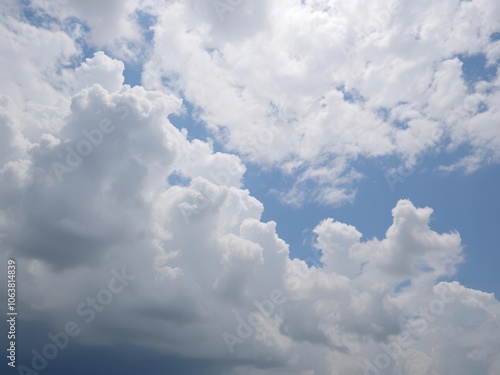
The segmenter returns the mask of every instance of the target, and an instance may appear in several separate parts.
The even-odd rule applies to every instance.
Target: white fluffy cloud
[[[276,222],[262,222],[263,205],[242,185],[246,159],[295,175],[296,184],[281,194],[286,201],[297,202],[310,192],[316,200],[334,204],[354,198],[352,182],[362,176],[350,166],[358,158],[397,154],[410,166],[425,149],[437,147],[449,136],[448,148],[471,143],[473,152],[454,166],[472,170],[497,157],[495,114],[499,107],[496,82],[479,82],[471,93],[461,75],[461,63],[455,54],[485,51],[491,60],[498,56],[488,38],[498,25],[493,2],[422,3],[422,12],[395,3],[387,9],[363,3],[270,1],[242,2],[219,16],[209,2],[187,1],[162,4],[143,2],[140,9],[155,14],[154,52],[143,73],[144,87],[124,85],[123,62],[100,51],[84,60],[72,30],[29,25],[14,4],[0,8],[10,19],[1,26],[5,64],[0,102],[0,259],[17,259],[20,323],[57,332],[69,321],[81,322],[84,333],[70,342],[76,348],[96,348],[122,353],[120,345],[149,350],[155,357],[207,363],[206,372],[230,375],[288,373],[307,375],[340,374],[496,374],[500,369],[500,304],[492,294],[466,288],[453,278],[464,259],[459,233],[438,233],[429,226],[433,209],[415,207],[409,199],[397,202],[392,212],[393,222],[383,238],[362,239],[362,233],[351,225],[327,217],[313,229],[320,256],[312,265],[290,257],[288,246],[276,233]],[[107,24],[96,19],[97,5],[86,8],[69,1],[66,8],[45,10],[62,19],[74,16],[87,23],[95,45],[118,48],[114,56],[126,56],[116,40],[139,40],[131,18],[136,2],[110,4],[102,15],[113,19]],[[182,113],[181,95],[200,109],[202,119],[227,147],[240,155],[214,151],[211,141],[188,140],[187,130],[174,128],[167,116]],[[76,307],[108,285],[112,269],[120,271],[123,267],[136,278],[88,326]],[[9,37],[24,40],[13,53]],[[144,373],[162,372],[151,363]],[[19,347],[26,359],[32,347]],[[180,177],[185,183],[173,184],[170,176]],[[183,366],[177,373],[198,373]],[[389,111],[386,117],[380,115],[381,106]],[[482,102],[488,108],[478,114]]]
[[[469,155],[444,169],[457,168],[473,171],[489,163],[498,161],[498,128],[494,120],[498,107],[498,82],[478,82],[469,91],[461,71],[460,55],[485,54],[493,66],[498,65],[497,41],[493,42],[489,36],[500,29],[500,22],[491,15],[499,13],[498,4],[492,1],[482,1],[408,4],[398,1],[376,5],[366,1],[294,1],[270,0],[255,2],[235,2],[232,6],[220,1],[203,5],[199,2],[171,2],[166,5],[146,8],[158,18],[153,30],[154,53],[146,65],[143,80],[146,87],[169,90],[180,93],[201,110],[201,117],[229,149],[238,152],[248,160],[278,166],[284,173],[293,173],[296,183],[289,193],[283,192],[284,201],[300,203],[308,193],[315,200],[334,204],[351,200],[355,192],[351,184],[361,176],[351,166],[352,160],[397,154],[406,166],[412,166],[424,152],[450,151],[464,144],[472,146]],[[266,142],[258,142],[264,131],[269,132]],[[487,107],[481,114],[480,105]]]
[[[93,0],[83,3],[77,0],[59,0],[55,1],[39,0],[32,0],[31,5],[33,10],[41,16],[47,15],[54,18],[60,23],[65,24],[75,22],[87,29],[88,33],[82,32],[79,36],[84,38],[91,45],[101,49],[105,48],[120,57],[129,60],[137,60],[137,55],[141,53],[142,31],[138,23],[138,16],[137,12],[138,0],[129,0],[125,1],[115,0],[103,2],[98,0]]]
[[[55,87],[58,83],[58,71],[64,66],[70,64],[72,59],[79,53],[79,48],[71,36],[60,30],[44,29],[31,24],[21,16],[19,9],[9,7],[3,3],[1,7],[3,21],[0,25],[1,40],[0,45],[0,54],[2,61],[2,69],[0,76],[2,83],[0,90],[1,95],[7,95],[19,105],[28,105],[36,103],[47,104],[56,104],[59,98],[59,94]]]

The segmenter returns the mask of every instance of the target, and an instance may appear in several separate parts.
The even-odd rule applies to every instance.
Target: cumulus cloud
[[[354,199],[354,181],[363,177],[351,164],[360,158],[396,155],[410,167],[424,150],[436,148],[453,149],[464,143],[472,146],[471,154],[444,169],[461,167],[471,171],[497,159],[495,115],[498,108],[497,82],[477,82],[472,91],[462,76],[460,53],[496,55],[489,38],[497,26],[495,3],[483,1],[420,4],[421,12],[396,2],[386,7],[362,2],[275,1],[236,2],[224,11],[205,2],[168,2],[160,7],[154,2],[112,2],[104,7],[102,17],[112,17],[108,24],[97,17],[97,3],[85,8],[69,0],[67,7],[53,8],[41,1],[33,4],[59,20],[76,17],[87,23],[93,44],[110,50],[83,59],[71,30],[29,24],[14,5],[0,8],[10,19],[0,32],[15,39],[30,36],[17,52],[7,51],[9,38],[3,40],[3,55],[21,54],[22,65],[8,58],[0,100],[0,256],[3,265],[11,256],[19,263],[18,289],[20,324],[42,334],[23,342],[42,352],[49,333],[63,330],[66,322],[77,321],[83,333],[71,339],[71,350],[86,361],[103,363],[100,374],[123,365],[125,373],[141,363],[143,373],[163,373],[167,367],[184,374],[203,372],[228,375],[288,373],[307,375],[338,374],[367,374],[498,373],[500,361],[500,304],[493,294],[466,288],[454,279],[464,258],[459,232],[439,233],[431,227],[432,208],[415,206],[409,199],[395,202],[392,221],[383,238],[364,239],[357,227],[328,217],[316,224],[314,246],[320,254],[313,263],[291,257],[287,243],[277,235],[275,222],[262,220],[264,205],[243,187],[247,161],[266,167],[275,166],[294,177],[294,185],[279,193],[286,202],[302,203],[308,194],[321,203],[336,204]],[[139,41],[133,14],[146,11],[157,18],[152,28],[154,50],[144,68],[142,86],[125,86],[123,58],[130,52],[120,41]],[[187,130],[174,127],[168,117],[183,112],[183,99],[200,109],[200,117],[227,151],[215,151],[212,140],[189,139]],[[118,271],[126,287],[107,304],[102,299]],[[71,353],[49,362],[51,369],[72,368]],[[31,347],[19,346],[20,363],[33,367]],[[99,302],[90,324],[81,306]],[[47,54],[29,47],[43,41]],[[113,368],[111,361],[121,357],[120,364]]]
[[[158,19],[153,26],[153,54],[145,66],[143,81],[146,87],[177,91],[201,110],[201,117],[228,148],[241,154],[245,159],[265,165],[271,164],[294,176],[296,183],[290,193],[282,192],[284,201],[301,204],[307,195],[320,202],[335,204],[352,200],[356,190],[351,187],[360,175],[351,169],[354,160],[391,155],[397,155],[403,164],[410,168],[426,152],[448,152],[462,145],[470,145],[472,150],[454,165],[471,172],[498,159],[497,128],[489,126],[497,110],[497,81],[481,81],[468,88],[462,70],[461,56],[484,55],[493,57],[497,42],[489,38],[500,26],[496,17],[497,5],[490,1],[427,3],[416,6],[398,1],[378,5],[363,1],[331,2],[275,0],[227,5],[223,10],[196,2],[174,2],[146,9]],[[248,139],[258,140],[263,128],[271,132],[265,148]],[[495,58],[489,58],[490,64],[497,64]],[[480,110],[482,102],[487,110]]]
[[[100,52],[95,53],[93,58],[89,58],[86,62],[80,65],[75,71],[73,79],[75,79],[76,91],[96,83],[100,84],[105,89],[110,92],[120,90],[124,82],[123,72],[124,68],[123,62],[116,60],[110,58],[101,51]]]

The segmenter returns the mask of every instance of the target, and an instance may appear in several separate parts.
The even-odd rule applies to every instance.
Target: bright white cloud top
[[[276,192],[284,203],[298,205],[312,202],[334,206],[355,200],[356,182],[364,176],[354,164],[361,159],[394,158],[410,169],[425,155],[444,153],[454,156],[452,163],[432,165],[437,170],[470,173],[500,161],[500,77],[497,73],[500,56],[500,3],[490,0],[376,4],[368,1],[135,1],[32,1],[29,9],[12,0],[1,4],[0,55],[2,59],[0,99],[0,252],[3,265],[13,256],[20,265],[18,283],[20,322],[62,331],[66,322],[81,319],[75,307],[109,284],[110,270],[126,268],[136,278],[106,308],[70,345],[120,351],[123,345],[154,352],[160,367],[145,364],[145,374],[162,373],[161,357],[179,364],[178,374],[198,373],[188,363],[203,362],[205,373],[235,375],[284,374],[489,374],[500,374],[500,304],[493,294],[467,288],[452,279],[465,258],[459,232],[439,233],[431,228],[431,207],[417,207],[409,200],[400,200],[392,210],[393,222],[383,238],[364,239],[354,226],[325,217],[313,230],[319,255],[312,263],[290,257],[288,245],[276,234],[276,222],[262,222],[263,204],[244,188],[243,178],[249,161],[264,169],[275,169],[290,177],[292,184]],[[172,125],[167,116],[183,114],[188,101],[215,141],[196,139]],[[464,56],[482,56],[494,78],[464,75]],[[124,79],[125,66],[141,66],[141,84],[130,87]],[[186,184],[171,184],[169,175],[184,179]],[[31,359],[31,348],[23,348],[25,357]],[[214,152],[214,141],[226,151]]]

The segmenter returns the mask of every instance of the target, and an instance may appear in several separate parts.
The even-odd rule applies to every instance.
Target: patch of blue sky
[[[365,102],[365,98],[356,90],[346,90],[344,85],[337,86],[337,90],[343,93],[343,98],[346,102],[355,103],[361,103]]]
[[[480,104],[479,102],[477,109],[477,113],[482,113],[487,111],[488,109],[488,105],[486,103],[482,102]]]
[[[292,257],[304,258],[311,255],[313,240],[312,230],[321,220],[332,217],[336,220],[357,226],[359,230],[364,232],[365,238],[372,237],[384,233],[384,225],[379,221],[374,222],[380,226],[372,225],[367,219],[366,228],[359,219],[359,215],[366,215],[363,211],[363,202],[355,205],[346,204],[336,208],[327,207],[311,201],[300,207],[284,205],[272,191],[285,191],[291,187],[294,180],[294,176],[285,175],[277,170],[262,171],[258,165],[247,165],[247,172],[244,177],[245,187],[249,189],[252,195],[264,203],[263,221],[273,220],[278,223],[277,228],[278,234],[289,244]],[[358,185],[358,189],[362,189],[365,182],[361,181]]]
[[[475,90],[474,89],[474,85],[478,82],[483,81],[492,82],[496,77],[498,64],[488,65],[486,56],[482,53],[469,55],[460,54],[456,57],[458,57],[462,63],[462,72],[463,78],[466,83],[471,91]]]
[[[143,68],[143,67],[142,63],[134,62],[125,62],[124,60],[124,64],[125,68],[123,73],[124,77],[124,83],[129,85],[132,87],[141,85],[141,79]]]
[[[146,12],[140,11],[140,10],[136,12],[137,18],[137,20],[142,29],[143,30],[144,30],[143,34],[147,43],[151,43],[153,39],[154,33],[152,29],[150,28],[155,24],[156,20],[156,17]]]
[[[187,140],[192,141],[198,139],[206,142],[210,140],[212,141],[214,152],[225,152],[222,146],[210,132],[206,127],[203,121],[199,120],[199,114],[197,109],[187,100],[183,99],[183,105],[185,109],[185,112],[179,115],[172,114],[168,116],[169,121],[179,130],[184,128],[188,131]]]
[[[20,5],[21,14],[24,19],[31,24],[38,27],[42,27],[46,26],[48,22],[57,22],[57,20],[45,12],[43,12],[38,9],[33,8],[30,0],[21,0]]]
[[[181,186],[185,187],[189,185],[190,181],[190,178],[183,176],[180,175],[176,173],[171,173],[167,178],[167,182],[172,186]]]
[[[382,107],[380,107],[377,111],[377,115],[384,121],[388,121],[390,118],[391,112],[390,108]]]
[[[499,41],[500,39],[500,32],[495,32],[490,35],[490,39],[492,42]]]
[[[143,69],[143,65],[144,61],[147,56],[148,52],[147,50],[141,50],[141,56],[137,56],[135,60],[131,61],[123,61],[125,66],[124,74],[125,80],[125,84],[132,86],[136,86],[141,85],[141,78]],[[136,14],[138,22],[141,28],[143,37],[146,45],[152,45],[153,41],[154,33],[151,28],[156,21],[155,17],[147,13],[140,11],[139,10]]]
[[[411,286],[412,283],[410,279],[405,279],[407,280],[404,280],[397,285],[394,290],[394,293],[397,294],[403,291],[407,288]]]

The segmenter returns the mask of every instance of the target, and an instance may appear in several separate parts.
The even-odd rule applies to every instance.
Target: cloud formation
[[[153,56],[146,62],[143,82],[146,87],[170,90],[181,94],[201,110],[200,116],[229,149],[240,153],[247,160],[277,167],[294,176],[295,185],[281,196],[286,202],[300,204],[308,194],[318,202],[336,204],[352,200],[356,191],[352,184],[362,176],[352,166],[353,161],[384,156],[397,156],[403,165],[411,167],[421,155],[452,151],[463,145],[470,146],[470,152],[452,164],[440,169],[461,169],[471,172],[498,160],[498,133],[495,120],[498,108],[498,78],[469,80],[461,70],[467,56],[486,56],[488,65],[496,72],[498,68],[498,41],[490,38],[500,27],[498,19],[490,15],[498,13],[498,5],[491,1],[431,3],[412,5],[397,1],[377,5],[366,1],[275,1],[243,2],[229,6],[220,20],[218,8],[196,2],[173,2],[147,9],[158,18],[153,30]],[[272,139],[266,149],[255,149],[247,139],[256,139],[261,127],[272,130]]]
[[[464,287],[454,277],[464,258],[459,232],[439,233],[431,228],[431,207],[417,207],[409,200],[399,200],[392,211],[393,221],[383,238],[364,239],[354,226],[327,217],[313,229],[318,257],[313,264],[290,256],[288,245],[276,233],[276,222],[262,222],[263,205],[243,185],[246,161],[292,174],[295,182],[281,197],[291,203],[303,202],[308,193],[319,202],[334,204],[354,199],[353,181],[362,177],[351,165],[357,159],[396,155],[410,167],[423,152],[470,145],[470,154],[444,168],[471,171],[498,160],[497,140],[498,80],[473,82],[472,88],[464,79],[460,54],[484,53],[492,63],[498,59],[497,43],[489,37],[498,28],[497,5],[490,1],[423,3],[417,9],[397,2],[384,6],[361,2],[277,1],[238,2],[220,16],[210,3],[173,1],[159,7],[155,2],[111,2],[102,15],[110,18],[109,24],[96,19],[97,3],[83,8],[73,1],[54,9],[41,0],[32,4],[58,21],[50,26],[29,24],[16,6],[1,5],[9,21],[0,25],[2,56],[17,55],[21,64],[9,58],[2,77],[0,112],[0,259],[16,258],[19,264],[19,311],[23,310],[22,324],[44,334],[63,330],[66,322],[81,319],[77,306],[110,284],[110,270],[126,268],[136,279],[69,345],[85,359],[102,358],[101,374],[119,357],[132,368],[145,358],[144,374],[164,373],[166,365],[183,374],[200,373],[238,375],[283,373],[307,375],[338,374],[495,374],[500,372],[500,305],[494,295]],[[124,85],[124,62],[133,51],[119,42],[142,43],[135,17],[142,11],[155,16],[151,55],[144,60],[143,86]],[[189,140],[187,130],[174,127],[167,116],[183,112],[183,99],[200,109],[200,118],[227,149],[217,153],[211,141]],[[90,29],[90,42],[102,50],[83,60],[75,29],[55,24],[76,17]],[[73,352],[48,365],[63,370]],[[32,366],[30,348],[23,348],[22,364]],[[8,49],[11,38],[16,38],[17,52]],[[45,343],[26,341],[36,349]],[[172,183],[171,176],[179,177],[184,183]]]

